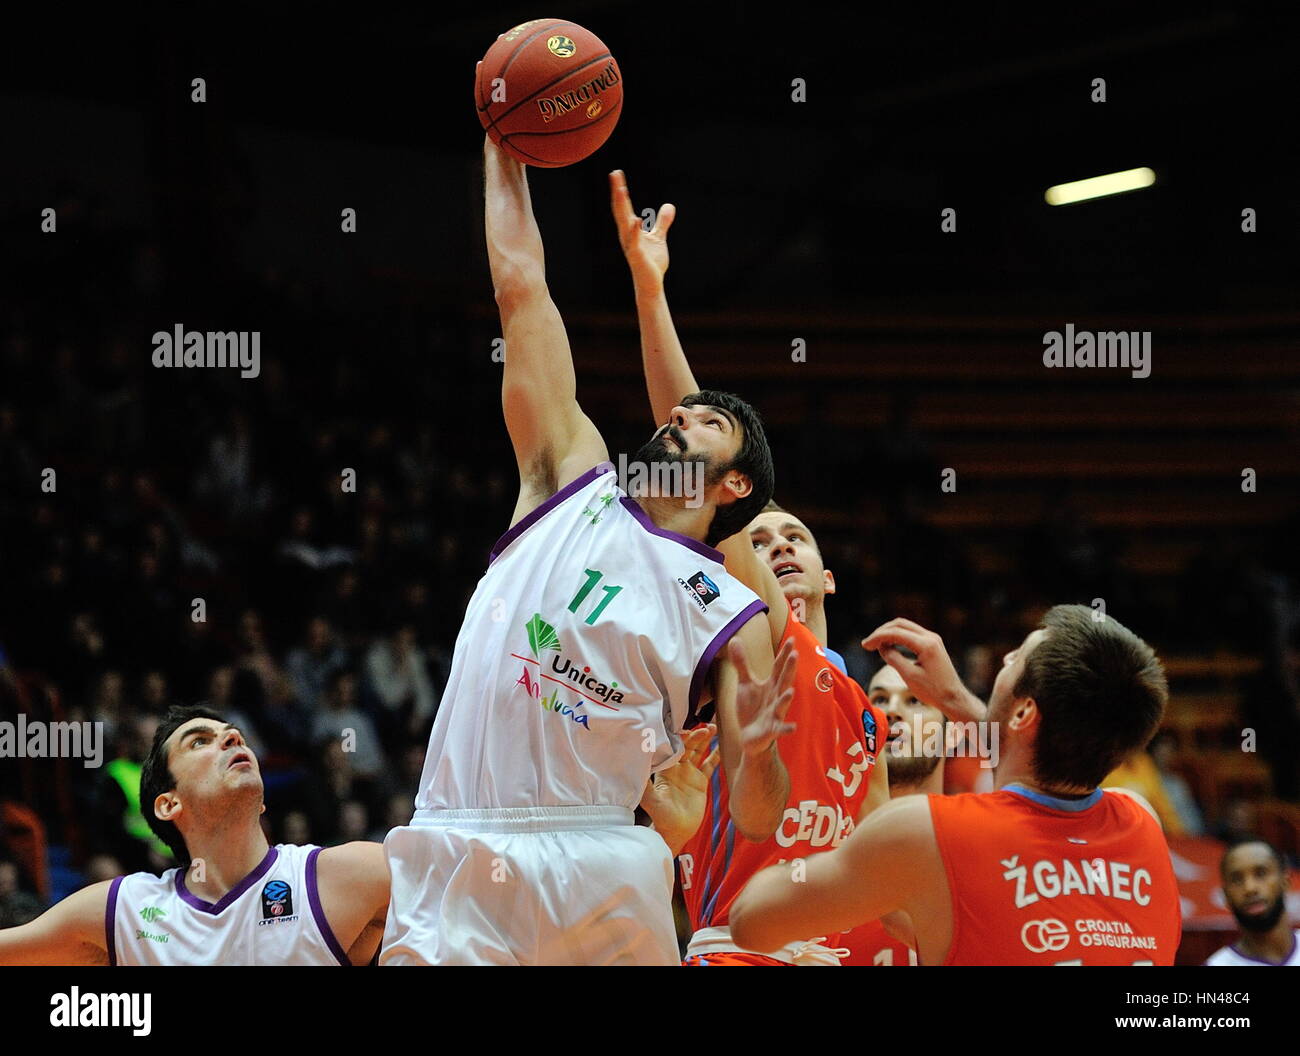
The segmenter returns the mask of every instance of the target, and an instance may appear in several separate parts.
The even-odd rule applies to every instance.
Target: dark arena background
[[[1300,839],[1299,663],[1300,203],[1293,174],[1296,22],[1270,4],[908,5],[626,5],[573,1],[551,12],[516,4],[338,10],[231,2],[198,14],[155,3],[15,26],[0,74],[0,718],[103,722],[103,766],[68,759],[0,758],[0,926],[20,924],[91,880],[171,866],[138,815],[138,769],[167,703],[207,701],[238,719],[262,761],[272,842],[375,840],[407,821],[464,606],[512,512],[518,480],[501,409],[500,325],[484,248],[482,141],[471,94],[475,62],[509,26],[551,13],[588,25],[611,47],[624,75],[624,112],[607,144],[574,167],[528,172],[552,293],[570,333],[581,403],[617,453],[634,452],[651,432],[631,286],[609,210],[607,172],[624,168],[637,211],[676,203],[667,291],[700,383],[744,395],[764,415],[776,464],[776,499],[811,525],[839,588],[828,604],[832,641],[864,686],[880,661],[857,643],[881,622],[901,614],[941,633],[969,688],[985,698],[1003,657],[1055,602],[1100,606],[1152,643],[1168,672],[1171,700],[1158,739],[1115,780],[1165,800],[1185,923],[1178,963],[1197,964],[1237,934],[1217,883],[1223,840],[1257,832],[1295,861]],[[155,368],[152,334],[175,329],[260,332],[260,371]],[[1047,334],[1074,330],[1150,332],[1148,369],[1045,366]],[[1155,173],[1150,187],[1073,204],[1048,205],[1048,187],[1140,167]],[[355,752],[339,749],[341,727],[357,730]]]

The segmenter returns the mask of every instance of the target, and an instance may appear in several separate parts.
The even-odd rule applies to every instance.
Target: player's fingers
[[[750,682],[750,673],[743,645],[734,637],[728,642],[728,657],[735,668],[740,682],[745,683]]]
[[[906,628],[896,626],[883,633],[875,634],[864,640],[863,647],[869,649],[878,649],[883,645],[904,645],[919,655],[924,641],[924,636]]]
[[[665,237],[675,218],[676,211],[675,206],[671,203],[666,203],[661,206],[657,219],[654,231],[659,237]]]
[[[791,707],[794,697],[794,691],[791,687],[779,696],[773,710],[773,714],[777,720],[783,720]]]
[[[615,170],[610,173],[611,207],[616,220],[620,223],[620,228],[625,228],[629,219],[634,217],[625,173],[621,170]]]
[[[879,651],[882,659],[902,676],[910,688],[920,670],[916,662],[904,656],[892,647],[886,646]]]

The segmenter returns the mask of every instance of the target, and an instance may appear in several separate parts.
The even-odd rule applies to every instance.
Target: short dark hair
[[[1268,841],[1258,836],[1247,836],[1237,838],[1230,842],[1225,849],[1220,862],[1220,874],[1221,880],[1226,881],[1226,862],[1231,853],[1242,846],[1256,844],[1264,846],[1270,853],[1280,872],[1285,874],[1288,868],[1287,864],[1280,851]]]
[[[1162,665],[1145,642],[1113,618],[1083,605],[1054,605],[1041,621],[1046,635],[1026,658],[1025,666],[1012,692],[1015,698],[1033,697],[1041,716],[1033,763],[1034,776],[1045,785],[1094,788],[1131,753],[1146,746],[1157,728],[1167,704],[1167,684]]]
[[[745,528],[770,500],[774,485],[774,471],[772,457],[761,418],[754,408],[738,396],[715,390],[702,390],[684,397],[680,402],[682,406],[712,406],[728,412],[740,426],[742,437],[740,449],[724,470],[735,469],[746,475],[753,486],[749,495],[716,509],[705,542],[712,546]]]
[[[226,718],[203,704],[186,706],[172,705],[159,724],[149,753],[142,766],[140,786],[140,810],[154,834],[168,846],[179,861],[188,865],[190,857],[181,833],[174,823],[159,819],[154,812],[154,802],[158,796],[174,789],[176,782],[169,769],[165,743],[185,723],[198,718],[207,718],[226,724]]]

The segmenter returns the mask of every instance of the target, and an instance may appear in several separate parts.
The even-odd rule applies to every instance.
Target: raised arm
[[[667,233],[676,215],[674,204],[662,204],[653,227],[648,232],[633,209],[624,171],[616,170],[610,174],[611,209],[633,281],[641,342],[643,367],[654,424],[664,425],[684,396],[700,391],[674,326],[665,293],[664,279],[668,266]],[[773,650],[779,647],[790,609],[774,573],[755,554],[747,531],[742,531],[719,543],[729,573],[756,593],[768,606],[768,620]]]
[[[655,425],[667,423],[672,410],[684,396],[699,391],[674,326],[664,292],[664,276],[668,267],[667,233],[675,217],[675,206],[668,202],[661,207],[653,227],[648,232],[632,208],[625,175],[621,169],[610,173],[611,206],[623,250],[632,274],[641,339],[643,366]]]
[[[778,827],[789,796],[790,778],[776,744],[778,738],[796,728],[785,720],[792,700],[797,655],[791,643],[784,644],[770,673],[753,662],[769,649],[765,619],[755,615],[738,631],[714,665],[714,691],[721,758],[728,785],[730,813],[739,833],[757,843],[767,839]]]
[[[520,472],[520,493],[511,524],[518,521],[541,502],[593,466],[609,459],[602,437],[576,401],[576,381],[571,352],[563,322],[546,286],[543,242],[533,214],[524,166],[501,152],[488,138],[484,143],[486,241],[492,279],[506,346],[501,403]]]
[[[25,965],[105,966],[109,964],[106,929],[106,906],[112,881],[103,881],[84,888],[64,899],[31,922],[12,928],[0,929],[0,966]]]

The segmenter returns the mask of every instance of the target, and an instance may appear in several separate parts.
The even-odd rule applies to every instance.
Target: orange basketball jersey
[[[833,939],[833,944],[849,952],[839,960],[842,966],[918,966],[917,952],[889,934],[879,920],[873,920],[843,933]]]
[[[862,688],[831,661],[813,633],[790,614],[782,640],[793,639],[797,654],[794,694],[787,720],[796,724],[798,729],[778,741],[779,751],[790,776],[790,796],[777,832],[760,844],[741,837],[732,822],[723,767],[719,766],[711,779],[704,821],[678,857],[681,885],[693,930],[725,927],[731,902],[752,876],[766,866],[837,847],[850,832],[867,793],[869,777],[888,731],[883,712],[870,704]]]
[[[936,837],[949,885],[953,918],[952,941],[945,965],[1172,965],[1181,935],[1180,899],[1164,835],[1155,819],[1130,797],[1098,789],[1082,800],[1063,800],[1013,784],[988,795],[928,796]]]

